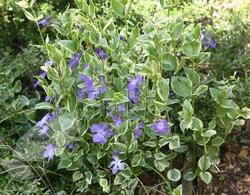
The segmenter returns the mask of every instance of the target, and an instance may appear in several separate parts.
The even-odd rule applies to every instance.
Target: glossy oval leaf
[[[185,77],[175,76],[173,78],[172,76],[171,84],[172,90],[178,95],[182,97],[187,97],[192,95],[192,84],[191,80]]]

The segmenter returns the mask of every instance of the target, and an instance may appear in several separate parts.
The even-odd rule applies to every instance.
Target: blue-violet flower
[[[107,57],[107,55],[104,49],[98,48],[93,49],[95,50],[96,55],[102,59],[103,60],[105,60]]]
[[[49,22],[50,16],[49,16],[45,17],[45,18],[38,21],[38,25],[41,27],[43,27],[47,26]]]
[[[135,128],[134,135],[135,139],[139,139],[141,136],[143,132],[144,124],[141,122],[140,121],[137,125],[136,130]]]
[[[163,119],[158,119],[154,124],[153,123],[151,127],[155,132],[156,133],[160,135],[164,135],[163,134],[169,133],[170,130],[169,127],[167,120]]]
[[[126,164],[120,160],[118,156],[115,155],[111,158],[113,159],[110,164],[109,167],[110,168],[112,169],[112,174],[116,174],[118,171],[123,170],[124,170]]]
[[[104,144],[107,142],[107,138],[111,137],[113,135],[112,131],[109,130],[107,124],[103,123],[99,123],[101,124],[93,124],[91,127],[92,136],[93,142],[97,143]]]
[[[143,81],[143,77],[140,75],[138,75],[135,79],[131,80],[128,85],[128,97],[131,103],[135,104],[139,102],[140,93],[139,86]]]
[[[79,63],[82,55],[83,54],[79,52],[77,53],[76,53],[70,58],[68,62],[68,66],[72,69],[76,68],[76,67]]]
[[[52,160],[54,158],[55,154],[56,148],[55,144],[50,144],[48,145],[47,145],[43,154],[43,157],[48,159],[48,161]]]

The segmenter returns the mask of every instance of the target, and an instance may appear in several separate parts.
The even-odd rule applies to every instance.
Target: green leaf
[[[172,150],[176,149],[180,147],[180,139],[178,135],[177,135],[173,136],[173,137],[169,144],[169,149]]]
[[[211,56],[211,53],[209,52],[201,52],[198,57],[199,59],[199,63],[203,63],[207,61]]]
[[[138,36],[139,38],[139,27],[137,26],[133,28],[128,40],[128,50],[132,49],[136,43],[137,41]]]
[[[72,164],[72,162],[68,159],[62,159],[58,165],[58,169],[69,168]]]
[[[205,155],[204,155],[199,159],[198,164],[199,168],[203,171],[204,171],[210,168],[211,164],[210,159]]]
[[[17,80],[15,83],[14,87],[14,91],[17,93],[21,91],[22,87],[22,84],[20,80]]]
[[[163,55],[162,64],[163,69],[168,70],[174,70],[179,66],[179,62],[178,58],[171,53],[165,53],[167,54]]]
[[[100,178],[99,183],[102,188],[104,192],[109,193],[110,189],[108,182],[109,181],[105,178]]]
[[[239,106],[232,100],[225,100],[225,102],[224,100],[221,106],[221,107],[229,109],[234,109],[235,110],[239,109]]]
[[[208,90],[208,86],[206,85],[200,85],[196,90],[194,93],[196,95],[200,95],[204,93]]]
[[[141,154],[137,154],[135,155],[134,155],[131,161],[131,166],[134,167],[135,167],[145,164],[144,159]]]
[[[66,139],[63,133],[59,131],[55,133],[54,136],[56,143],[59,147],[62,146],[64,146],[66,142]]]
[[[117,173],[119,174],[116,174],[114,181],[114,185],[118,185],[123,184],[125,179],[126,179],[121,173]]]
[[[207,184],[209,184],[211,182],[212,178],[212,176],[210,172],[200,172],[200,174],[199,175],[202,180],[203,181]]]
[[[36,110],[47,110],[54,109],[54,107],[51,103],[47,102],[42,102],[35,105],[35,107]]]
[[[172,39],[177,40],[178,40],[182,33],[184,28],[184,26],[183,22],[180,22],[176,24],[175,25],[172,32],[171,31],[171,35],[170,33]]]
[[[59,45],[63,48],[67,50],[72,53],[76,52],[77,48],[77,45],[75,41],[69,40],[60,40],[59,42],[58,40],[58,45]]]
[[[218,136],[214,138],[213,138],[211,142],[213,146],[219,146],[223,144],[224,143],[224,139],[222,137]]]
[[[87,159],[90,163],[94,164],[97,164],[98,160],[97,155],[94,153],[90,153],[87,155]]]
[[[182,97],[187,97],[192,95],[192,84],[191,80],[185,77],[175,76],[173,76],[171,82],[171,86],[174,92],[178,95]]]
[[[56,150],[55,155],[58,156],[62,155],[62,154],[64,151],[65,147],[56,147]]]
[[[75,171],[77,172],[74,172],[73,176],[73,180],[74,182],[77,181],[83,177],[83,174],[79,171]]]
[[[193,28],[192,34],[194,39],[198,39],[196,40],[200,39],[201,29],[201,25],[199,24],[197,24],[195,28]]]
[[[89,0],[88,11],[88,15],[93,18],[95,15],[95,8],[94,4],[92,0]]]
[[[211,137],[217,133],[215,130],[208,130],[203,133],[201,135],[205,137]]]
[[[115,13],[119,16],[123,16],[124,12],[124,6],[117,0],[112,0],[111,3],[112,8]]]
[[[123,153],[127,151],[127,146],[125,144],[117,142],[113,143],[114,150],[118,150],[122,152]]]
[[[194,117],[192,117],[192,130],[197,130],[201,131],[202,130],[204,125],[203,126],[203,122],[198,118]]]
[[[170,142],[171,139],[167,138],[169,137],[162,137],[159,141],[158,143],[159,147],[162,147],[166,145]]]
[[[55,68],[49,67],[48,68],[48,78],[52,80],[57,83],[60,81],[60,77],[57,70]]]
[[[155,168],[161,172],[164,171],[168,166],[169,168],[169,162],[165,159],[157,160],[156,158],[154,161]]]
[[[146,141],[148,142],[144,142],[143,145],[150,147],[156,147],[157,146],[155,142],[153,141]]]
[[[250,108],[245,107],[243,108],[242,108],[240,112],[240,116],[241,116],[245,119],[250,119]]]
[[[190,119],[185,119],[181,121],[180,126],[181,130],[184,131],[186,129],[188,129],[192,127],[192,120]]]
[[[176,182],[180,180],[181,178],[181,172],[177,169],[171,169],[167,172],[167,176],[169,180]]]
[[[85,174],[85,180],[88,185],[90,185],[92,183],[93,175],[91,172],[92,171],[86,171]],[[104,177],[105,176],[105,172],[104,171],[104,176],[103,174],[102,176],[100,171],[98,175],[100,176],[101,174],[101,177]]]
[[[16,4],[22,8],[26,9],[30,8],[29,7],[28,1],[22,0],[14,3],[16,3]]]
[[[32,21],[36,21],[36,19],[31,13],[24,9],[23,10],[23,11],[25,15],[28,19]]]
[[[187,181],[191,181],[195,179],[196,177],[196,175],[191,171],[187,172],[184,176],[184,179]]]
[[[177,188],[173,189],[173,191],[171,195],[182,195],[183,194],[182,191],[183,193],[182,185],[179,185]]]
[[[250,108],[245,107],[243,108],[242,108],[240,112],[240,116],[241,116],[245,119],[250,119]]]
[[[196,71],[191,68],[189,68],[185,67],[184,70],[186,75],[192,82],[193,86],[198,86],[200,83],[200,76]]]
[[[131,153],[137,149],[138,145],[139,144],[135,141],[132,141],[129,145],[128,149],[128,153]]]
[[[162,79],[164,78],[157,80],[156,85],[157,94],[159,95],[160,99],[164,102],[168,99],[169,93],[169,79]]]
[[[138,179],[136,178],[135,179],[130,179],[130,181],[128,182],[128,186],[130,189],[135,189],[138,184]],[[127,192],[126,195],[129,195]],[[132,194],[131,192],[130,194]],[[132,191],[133,192],[133,191]],[[134,193],[133,193],[134,194]]]
[[[193,113],[193,108],[189,100],[185,100],[182,106],[183,108],[183,117],[184,119],[188,119],[188,118],[192,117]]]
[[[78,102],[77,99],[76,94],[72,91],[70,95],[69,93],[69,96],[67,100],[67,107],[68,111],[72,112],[76,110]]]
[[[186,40],[183,44],[183,51],[186,55],[190,57],[194,57],[199,55],[201,50],[201,45],[200,41],[194,40],[190,41],[187,42]]]
[[[161,160],[167,157],[166,156],[166,155],[161,152],[157,152],[159,153],[155,153],[154,156],[156,160]]]
[[[64,131],[73,127],[74,123],[76,119],[74,117],[73,113],[66,112],[59,116],[59,122],[62,130]]]

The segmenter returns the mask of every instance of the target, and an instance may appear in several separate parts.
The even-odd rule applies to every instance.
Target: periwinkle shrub
[[[167,17],[156,17],[139,27],[128,28],[126,18],[130,15],[131,1],[122,1],[112,0],[106,15],[95,15],[95,5],[91,2],[76,0],[77,8],[68,9],[56,18],[51,19],[48,25],[56,30],[58,35],[56,40],[50,40],[48,34],[43,45],[54,65],[40,67],[46,73],[46,77],[36,77],[49,98],[48,102],[37,103],[36,109],[48,109],[48,113],[36,124],[37,131],[48,144],[44,151],[43,156],[48,162],[58,161],[58,169],[65,169],[72,174],[73,188],[78,192],[97,194],[120,194],[149,193],[155,190],[159,190],[166,194],[176,194],[181,193],[181,185],[191,181],[198,177],[208,184],[212,179],[212,172],[218,172],[219,156],[219,149],[234,127],[244,124],[243,118],[250,118],[250,110],[246,108],[240,108],[234,100],[234,86],[227,83],[214,80],[207,80],[207,76],[199,71],[198,67],[208,59],[211,54],[202,51],[200,26],[185,25],[180,18],[169,21]],[[40,21],[26,9],[26,16],[36,22]],[[146,174],[153,181],[149,184],[143,183]],[[124,20],[125,26],[119,26],[118,20]]]

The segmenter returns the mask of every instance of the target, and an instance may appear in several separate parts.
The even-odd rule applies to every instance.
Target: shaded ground
[[[213,175],[213,179],[211,184],[207,185],[201,182],[202,181],[198,182],[196,189],[196,195],[208,195],[212,194],[217,195],[250,195],[250,120],[246,126],[245,126],[244,130],[240,132],[236,132],[234,136],[237,136],[236,141],[230,145],[226,145],[222,148],[221,153],[221,162],[219,166],[221,172],[217,174]]]

